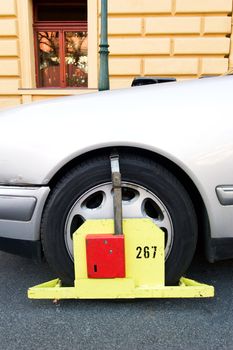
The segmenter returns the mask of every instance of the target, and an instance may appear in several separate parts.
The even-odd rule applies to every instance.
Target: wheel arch
[[[208,260],[212,260],[210,258],[211,255],[209,247],[210,237],[210,227],[208,213],[203,199],[197,187],[193,181],[187,173],[178,165],[176,163],[165,156],[155,152],[148,150],[136,147],[129,146],[127,147],[117,147],[119,152],[125,152],[130,153],[136,151],[140,155],[153,160],[157,162],[171,172],[182,184],[189,195],[193,204],[196,213],[198,224],[198,250],[205,250],[205,254]],[[87,152],[73,159],[67,163],[61,168],[56,172],[49,182],[49,187],[52,189],[56,184],[66,173],[77,165],[86,160],[91,158],[100,156],[106,154],[110,154],[112,147],[106,147]]]

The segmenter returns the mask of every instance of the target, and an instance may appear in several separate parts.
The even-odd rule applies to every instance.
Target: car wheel
[[[197,238],[197,224],[195,212],[191,201],[186,191],[173,175],[162,166],[146,158],[130,154],[120,154],[120,167],[122,175],[122,205],[124,218],[149,218],[163,230],[165,238],[165,251],[166,261],[165,268],[167,285],[176,284],[179,279],[189,266],[195,250]],[[57,184],[51,193],[43,214],[41,230],[42,243],[46,259],[59,277],[67,284],[72,284],[74,279],[72,235],[87,219],[113,218],[113,204],[111,178],[110,164],[108,156],[102,156],[84,162],[67,173]]]

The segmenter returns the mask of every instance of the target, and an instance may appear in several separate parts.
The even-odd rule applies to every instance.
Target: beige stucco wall
[[[228,68],[228,58],[230,47],[230,42],[232,6],[232,0],[162,0],[158,1],[148,0],[137,1],[133,0],[109,0],[109,7],[110,61],[111,87],[129,86],[132,79],[135,75],[148,76],[152,75],[167,76],[173,76],[184,79],[198,77],[202,75],[223,74]]]
[[[129,87],[134,76],[174,76],[180,79],[196,78],[202,75],[223,74],[233,63],[233,49],[231,33],[232,11],[232,0],[112,0],[108,0],[109,6],[110,78],[111,88]],[[35,70],[32,34],[32,15],[31,0],[0,0],[0,107],[6,107],[65,95],[91,92],[96,91],[98,76],[98,43],[100,7],[100,0],[88,0],[89,64],[89,89],[85,90],[74,89],[70,90],[48,89],[36,89],[35,82]]]

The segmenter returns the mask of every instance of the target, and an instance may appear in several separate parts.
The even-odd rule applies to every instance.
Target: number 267
[[[154,258],[156,257],[157,247],[155,246],[150,246],[152,247],[146,246],[143,247],[139,246],[136,249],[137,253],[136,258],[139,259],[143,258],[147,259],[150,258]]]

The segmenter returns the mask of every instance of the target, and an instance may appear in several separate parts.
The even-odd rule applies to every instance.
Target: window
[[[62,88],[71,87],[75,88],[88,86],[88,67],[87,42],[88,38],[87,31],[87,6],[86,1],[68,0],[69,1],[38,0],[34,2],[34,33],[36,60],[36,77],[38,87],[58,87]]]

